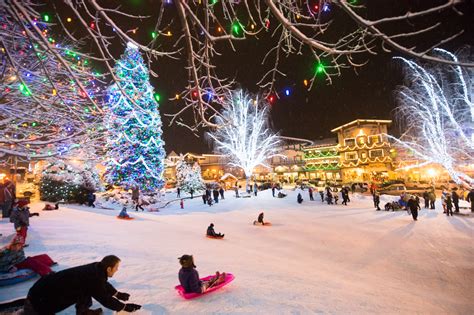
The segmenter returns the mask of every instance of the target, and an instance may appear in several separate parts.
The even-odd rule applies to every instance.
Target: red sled
[[[253,224],[253,225],[266,226],[270,226],[272,225],[271,222],[264,222],[264,224],[259,223],[258,221],[254,221]]]
[[[180,285],[175,286],[175,288],[179,295],[185,299],[193,299],[210,293],[217,290],[231,282],[235,279],[234,275],[230,273],[226,273],[225,281],[217,285],[213,286],[203,293],[202,294],[196,293],[185,293],[185,292],[182,286]],[[202,281],[208,281],[213,277],[215,277],[215,275],[211,275],[200,279]]]
[[[123,217],[117,216],[118,219],[125,220],[132,220],[135,218],[131,217]]]
[[[222,239],[225,237],[223,236],[216,236],[206,235],[207,238],[216,239]]]

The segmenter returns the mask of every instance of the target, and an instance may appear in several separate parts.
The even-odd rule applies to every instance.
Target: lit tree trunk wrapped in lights
[[[414,156],[420,159],[426,164],[433,163],[441,165],[457,183],[465,182],[473,184],[474,180],[463,171],[463,165],[474,163],[474,103],[469,89],[474,78],[472,71],[464,70],[459,66],[454,65],[448,66],[436,66],[430,69],[424,68],[414,62],[399,57],[407,66],[408,85],[401,88],[398,94],[400,104],[397,109],[399,118],[403,125],[407,126],[406,130],[400,139],[389,136],[399,145],[413,152]],[[458,58],[453,54],[445,50],[435,49],[436,53],[458,63]]]
[[[246,177],[247,183],[255,167],[259,165],[270,167],[264,162],[268,159],[278,154],[278,149],[281,144],[279,137],[269,127],[268,107],[260,103],[259,99],[252,100],[250,96],[240,90],[230,94],[226,100],[224,100],[225,106],[219,117],[217,115],[215,119],[216,124],[223,126],[207,134],[213,143],[216,151],[229,157],[230,161],[230,165],[242,168]]]
[[[116,63],[115,75],[120,81],[112,85],[108,90],[107,109],[105,115],[105,125],[108,132],[107,142],[106,179],[109,183],[121,186],[127,189],[137,186],[140,190],[149,192],[161,189],[164,185],[163,173],[165,152],[163,147],[165,142],[161,139],[162,131],[162,124],[159,112],[159,95],[155,93],[153,88],[149,82],[148,68],[144,64],[142,56],[135,45],[128,44],[124,54]]]

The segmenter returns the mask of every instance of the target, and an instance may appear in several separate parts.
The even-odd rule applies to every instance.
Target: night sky
[[[311,78],[315,62],[308,49],[303,56],[292,56],[283,59],[282,68],[287,76],[278,78],[277,91],[283,92],[286,87],[292,89],[289,98],[281,93],[281,98],[272,104],[271,116],[274,129],[286,136],[314,139],[331,136],[330,130],[340,125],[359,118],[395,119],[393,111],[396,105],[394,89],[403,82],[403,73],[399,62],[392,60],[399,52],[388,53],[382,52],[379,44],[378,55],[366,55],[359,57],[359,61],[369,60],[364,67],[343,69],[341,77],[334,77],[330,86],[322,77],[317,80],[311,91],[307,91],[302,80]],[[176,111],[183,106],[182,101],[167,101],[186,86],[187,75],[184,62],[162,58],[154,62],[153,70],[158,73],[159,78],[152,78],[152,82],[158,92],[162,95],[161,110],[166,151],[205,153],[213,152],[203,138],[194,136],[188,129],[174,125],[169,127],[169,120],[164,114]],[[269,33],[258,40],[250,39],[236,43],[237,52],[233,52],[225,43],[218,50],[224,55],[216,60],[218,71],[223,76],[234,77],[241,87],[251,92],[260,92],[256,84],[268,67],[261,66],[261,61],[274,42]],[[431,15],[427,18],[389,26],[386,30],[392,33],[399,30],[412,31],[437,19],[444,23],[437,31],[413,39],[405,44],[426,48],[461,29],[465,30],[464,34],[441,47],[454,51],[466,45],[474,45],[474,2],[469,0],[459,8],[465,15],[461,17],[451,11]],[[368,18],[373,19],[405,13],[408,8],[415,11],[428,3],[445,2],[441,0],[424,1],[420,0],[371,0],[363,2],[367,5],[366,13]],[[150,14],[154,5],[152,0],[131,0],[122,8],[129,13]],[[354,22],[340,12],[334,10],[335,23],[334,28],[335,35],[330,33],[325,36],[337,36],[337,33],[354,27]],[[152,20],[139,22],[140,27],[135,38],[143,43],[149,40],[149,29],[153,29]],[[111,49],[118,59],[123,50],[123,46],[116,45]],[[103,1],[104,6],[113,7],[110,1]],[[127,20],[123,20],[124,25],[136,27]],[[396,125],[391,130],[395,135],[398,131]],[[190,114],[183,116],[185,120],[191,118]],[[179,33],[177,28],[173,33]],[[204,130],[198,133],[203,135]]]

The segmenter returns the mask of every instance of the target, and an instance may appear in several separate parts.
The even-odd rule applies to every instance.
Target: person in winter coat
[[[0,183],[0,208],[2,211],[2,218],[6,218],[7,216],[7,215],[4,210],[5,199],[4,188],[5,188],[3,183]]]
[[[459,196],[456,190],[457,189],[453,189],[451,194],[452,200],[455,210],[454,212],[459,213]]]
[[[192,189],[191,187],[189,194],[190,192],[191,198],[192,200],[193,198],[194,189]]]
[[[93,191],[88,191],[87,196],[87,198],[88,206],[91,207],[95,208],[95,204],[94,203],[96,200],[96,196]]]
[[[257,196],[258,192],[258,186],[256,182],[254,182],[253,187],[254,195]]]
[[[324,193],[325,192],[321,191],[318,193],[320,194],[321,202],[324,202]]]
[[[441,195],[441,200],[443,209],[443,213],[446,213],[446,201],[448,194],[448,192],[444,189],[443,188]]]
[[[207,196],[207,202],[209,206],[212,206],[213,202],[213,200],[211,196],[209,196],[211,195]]]
[[[419,204],[417,204],[415,199],[414,196],[411,196],[408,201],[407,204],[407,209],[409,209],[412,215],[414,221],[417,221],[418,211],[419,207],[420,208]]]
[[[272,187],[272,196],[275,197],[275,192],[276,188],[274,184]]]
[[[328,206],[329,204],[333,204],[332,199],[333,201],[333,196],[331,192],[329,191],[328,190],[326,198]]]
[[[203,281],[199,279],[199,275],[195,265],[194,260],[192,255],[183,255],[178,258],[180,263],[181,267],[178,274],[180,283],[186,293],[195,293],[202,294],[211,287],[215,285],[219,284],[225,281],[226,273],[222,273],[216,272],[216,276],[211,278],[209,281]]]
[[[181,190],[180,187],[177,187],[177,198],[180,198],[180,194]]]
[[[118,216],[118,217],[127,219],[130,218],[129,213],[128,215],[126,206],[124,206]]]
[[[435,205],[436,197],[434,190],[431,190],[429,193],[430,209],[435,209]]]
[[[374,204],[374,208],[375,207],[377,211],[380,211],[381,210],[379,206],[380,202],[380,194],[376,191],[374,191],[373,200]]]
[[[453,205],[452,200],[450,195],[448,194],[446,197],[446,213],[448,217],[449,215],[453,216],[453,210],[452,212]]]
[[[203,203],[203,204],[207,204],[207,199],[208,197],[206,193],[203,193],[202,197]]]
[[[224,190],[221,186],[219,190],[219,191],[221,199],[224,200]]]
[[[303,201],[303,199],[301,193],[298,193],[297,197],[297,201],[300,205]]]
[[[311,188],[310,186],[308,190],[309,196],[310,201],[314,201],[313,192],[312,186]]]
[[[14,227],[17,234],[22,236],[25,241],[27,237],[27,231],[29,224],[29,218],[33,216],[39,216],[39,213],[30,213],[28,206],[27,208],[28,201],[23,200],[13,203],[13,210],[10,216],[10,222],[14,224]]]
[[[217,189],[214,189],[212,193],[213,193],[214,202],[217,204],[219,201],[219,193]]]
[[[9,217],[12,209],[12,204],[16,197],[16,188],[14,184],[14,183],[7,179],[6,179],[4,183],[3,192],[4,201],[3,206],[3,218],[5,218]]]
[[[257,222],[263,225],[265,225],[264,218],[264,212],[260,213],[258,217]]]
[[[429,195],[428,191],[424,191],[423,196],[422,194],[424,201],[424,208],[428,209],[429,207]]]
[[[108,277],[113,277],[119,268],[120,260],[117,256],[110,255],[103,258],[100,262],[96,262],[89,264],[63,270],[49,275],[37,281],[29,290],[25,304],[25,314],[53,314],[61,311],[75,304],[76,314],[102,314],[102,309],[90,310],[93,298],[105,307],[114,311],[122,311],[133,312],[139,310],[142,306],[131,303],[126,304],[120,301],[129,301],[130,294],[117,291],[108,281]]]
[[[218,237],[224,237],[224,234],[218,233],[216,233],[214,229],[214,225],[212,222],[207,229],[207,233],[205,233],[209,236]]]
[[[471,206],[471,212],[473,212],[474,214],[474,188],[472,188],[468,194],[466,200],[466,201],[470,202]]]
[[[23,249],[24,239],[21,235],[16,235],[11,242],[11,243],[4,248],[0,250],[0,272],[6,273],[7,272],[15,272],[19,269],[30,269],[42,276],[46,276],[52,272],[50,266],[57,264],[46,254],[39,255],[30,257],[26,257]]]

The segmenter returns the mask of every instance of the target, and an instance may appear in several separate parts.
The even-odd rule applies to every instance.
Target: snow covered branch
[[[414,156],[425,162],[438,164],[442,166],[456,182],[474,183],[474,179],[466,174],[463,169],[474,162],[474,107],[472,86],[474,81],[474,71],[463,70],[459,65],[443,66],[437,65],[426,69],[412,61],[399,57],[407,67],[407,85],[400,88],[398,92],[399,105],[397,109],[400,122],[407,128],[400,139],[390,136],[397,144],[413,152]],[[437,49],[433,52],[441,58],[451,59],[455,63],[459,62],[455,55],[445,50]]]

